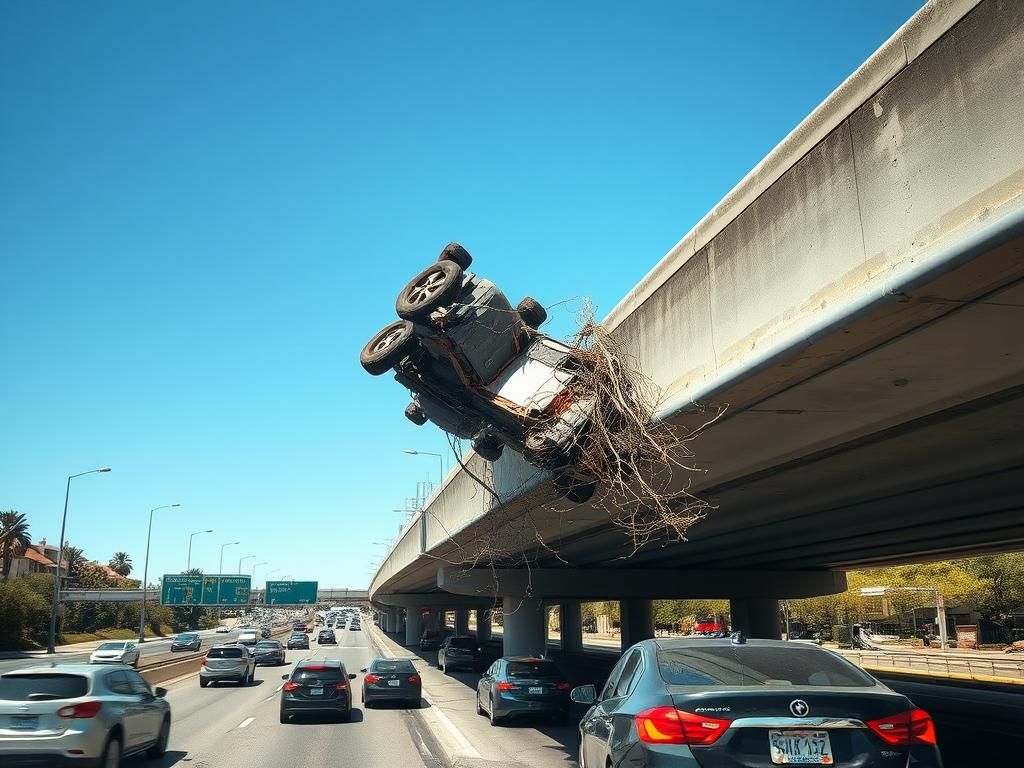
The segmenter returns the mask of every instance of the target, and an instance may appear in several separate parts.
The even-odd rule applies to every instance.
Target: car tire
[[[438,258],[439,261],[446,260],[452,261],[459,265],[462,270],[468,270],[472,263],[472,257],[465,248],[458,243],[454,242],[450,242],[441,252]]]
[[[443,260],[435,263],[414,277],[403,289],[396,302],[396,313],[403,319],[414,322],[425,322],[433,312],[454,300],[462,287],[462,269],[455,261]]]
[[[482,458],[487,461],[493,462],[498,460],[502,454],[504,449],[504,445],[494,434],[487,430],[482,430],[473,438],[472,445],[473,450]]]
[[[487,714],[483,707],[480,699],[479,692],[477,692],[476,703],[477,715],[481,716],[485,716]]]
[[[584,481],[565,473],[559,473],[554,478],[554,484],[561,497],[575,504],[583,504],[590,500],[596,491],[597,483],[593,481]]]
[[[209,681],[205,680],[204,679],[200,677],[199,682],[200,688],[204,688],[208,687],[209,683]]]
[[[122,751],[121,741],[116,737],[112,737],[108,739],[98,764],[102,768],[119,768],[121,763]]]
[[[489,722],[492,727],[500,725],[501,721],[495,714],[495,710],[493,702],[493,699],[490,699],[489,704],[489,709],[488,716]]]
[[[169,737],[170,725],[170,721],[169,717],[165,717],[161,725],[160,731],[157,740],[147,751],[147,757],[151,759],[157,759],[162,757],[166,754]]]
[[[378,331],[364,347],[360,354],[360,363],[365,370],[372,375],[380,375],[395,367],[411,350],[416,342],[413,325],[408,320],[399,320]]]
[[[290,716],[282,709],[279,716],[281,724],[287,724],[290,720]]]
[[[419,402],[415,400],[407,405],[405,409],[404,414],[409,421],[418,426],[422,426],[428,421],[428,417]]]
[[[520,301],[516,308],[522,320],[527,326],[536,330],[547,320],[548,316],[546,311],[542,305],[531,297],[526,297]]]

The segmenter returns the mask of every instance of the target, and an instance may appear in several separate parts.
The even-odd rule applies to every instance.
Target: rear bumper
[[[200,670],[200,678],[208,681],[227,680],[231,680],[235,681],[240,680],[247,676],[248,672],[247,668],[242,669],[228,670]]]
[[[457,668],[471,670],[476,670],[482,666],[482,659],[479,657],[450,656],[446,654],[444,660],[446,668]]]
[[[516,699],[503,695],[499,698],[494,700],[494,716],[500,718],[509,717],[539,715],[555,715],[560,716],[569,711],[569,701],[568,696],[561,698],[530,700],[524,700]]]
[[[422,691],[421,687],[395,688],[390,689],[368,688],[363,692],[363,702],[392,700],[407,701],[419,701],[422,697]]]
[[[100,758],[86,757],[70,757],[58,752],[49,753],[43,752],[29,754],[15,753],[9,754],[0,750],[0,764],[7,768],[101,768]]]
[[[281,711],[285,713],[316,712],[346,712],[351,710],[351,704],[348,697],[322,701],[295,699],[283,699],[281,702]]]

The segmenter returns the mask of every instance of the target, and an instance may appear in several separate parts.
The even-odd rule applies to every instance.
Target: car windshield
[[[372,663],[369,671],[375,673],[399,673],[403,674],[407,673],[411,674],[416,672],[412,662],[400,660],[398,661],[378,660]]]
[[[124,650],[127,646],[127,642],[105,642],[97,647],[97,650],[102,651]]]
[[[190,642],[198,638],[198,635],[194,634],[181,634],[177,636],[176,640],[186,642]]]
[[[42,673],[40,674],[11,674],[0,676],[0,700],[21,701],[68,699],[84,696],[89,690],[89,678],[79,675]]]
[[[451,638],[448,642],[450,647],[476,650],[478,646],[477,642],[471,638],[465,637],[457,637],[455,638]]]
[[[510,678],[541,678],[545,679],[562,678],[563,676],[560,669],[554,663],[546,661],[537,661],[533,662],[508,662],[507,669],[507,676]]]
[[[664,681],[673,685],[714,686],[840,686],[869,687],[875,684],[873,679],[848,662],[830,652],[801,644],[786,647],[772,646],[731,645],[660,649],[658,653],[658,668]]]
[[[242,649],[238,648],[213,648],[207,653],[208,658],[240,658],[244,655]]]

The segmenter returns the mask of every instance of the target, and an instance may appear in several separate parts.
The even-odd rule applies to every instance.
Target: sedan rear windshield
[[[564,677],[560,669],[554,663],[545,661],[538,661],[536,662],[508,662],[507,667],[507,676],[510,678],[523,678],[560,679]]]
[[[42,674],[11,674],[0,676],[0,700],[17,701],[37,701],[78,698],[85,695],[89,688],[89,680],[85,676],[65,674],[40,673]]]
[[[213,648],[207,654],[208,658],[242,658],[244,652],[239,648]]]
[[[341,678],[341,674],[339,668],[326,668],[324,669],[298,669],[293,676],[292,680],[296,682],[309,684],[319,681],[335,682]]]
[[[661,676],[667,683],[675,685],[715,686],[840,686],[869,687],[875,684],[873,679],[851,664],[829,652],[813,647],[794,644],[794,647],[767,646],[718,646],[660,649],[658,653],[658,663]]]
[[[376,661],[370,666],[370,671],[374,673],[388,673],[411,674],[415,673],[415,669],[412,663],[408,661]]]
[[[479,647],[476,641],[471,638],[451,638],[448,643],[450,647],[475,650]]]
[[[256,649],[276,649],[280,647],[280,644],[276,641],[261,641],[256,644]]]

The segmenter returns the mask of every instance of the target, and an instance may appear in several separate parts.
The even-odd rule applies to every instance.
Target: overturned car
[[[414,395],[404,414],[418,426],[430,421],[457,438],[471,440],[475,452],[488,461],[497,460],[507,446],[535,465],[553,471],[556,485],[569,500],[582,504],[594,494],[596,483],[574,467],[596,405],[593,398],[581,397],[572,385],[584,362],[573,348],[551,338],[537,330],[547,318],[544,308],[531,298],[525,298],[514,308],[497,285],[469,271],[473,259],[463,247],[453,242],[443,249],[437,261],[412,279],[401,292],[395,306],[400,319],[381,330],[363,348],[359,362],[372,376],[395,370],[395,379]]]

